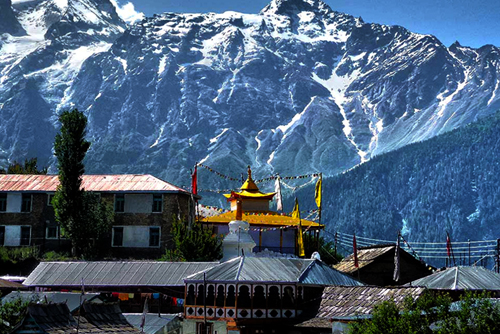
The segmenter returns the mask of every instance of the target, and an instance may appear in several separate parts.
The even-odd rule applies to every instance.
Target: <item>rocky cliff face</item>
[[[89,135],[93,144],[88,156],[87,173],[152,173],[180,185],[188,184],[188,169],[200,161],[226,174],[243,172],[246,165],[252,165],[258,177],[278,172],[284,175],[321,171],[326,175],[336,174],[374,156],[464,125],[499,108],[499,49],[493,46],[472,49],[456,43],[448,48],[433,36],[416,34],[401,27],[366,23],[349,15],[336,12],[319,0],[274,0],[259,13],[254,15],[231,12],[220,14],[160,14],[126,28],[108,0],[38,1],[14,4],[15,15],[28,35],[20,38],[4,34],[0,58],[0,158],[2,162],[34,156],[50,161],[57,111],[75,106],[89,116]],[[206,187],[225,187],[223,180],[205,176]]]

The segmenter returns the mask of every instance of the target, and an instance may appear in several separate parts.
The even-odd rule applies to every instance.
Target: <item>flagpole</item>
[[[322,199],[322,172],[321,174],[320,172],[319,177],[321,183],[320,196],[320,203],[318,217],[318,228],[317,241],[317,245],[318,251],[319,253],[320,243],[320,235],[321,227],[320,229],[321,224],[322,212],[322,207],[321,203]]]

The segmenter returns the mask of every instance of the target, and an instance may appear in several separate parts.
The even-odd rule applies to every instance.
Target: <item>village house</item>
[[[315,316],[307,320],[296,325],[298,332],[306,334],[312,333],[321,334],[334,333],[332,334],[348,333],[348,324],[354,322],[364,319],[369,319],[375,306],[383,302],[393,301],[397,307],[402,308],[406,298],[410,297],[415,300],[421,297],[427,289],[420,287],[390,287],[392,288],[369,286],[356,286],[352,287],[340,286],[331,286],[325,288],[321,298],[321,302],[319,307]]]
[[[193,220],[194,212],[193,195],[187,191],[151,175],[82,175],[82,188],[99,196],[103,200],[114,207],[114,223],[109,235],[109,248],[113,256],[124,257],[160,257],[169,245],[169,236],[170,227],[174,219]],[[39,246],[41,251],[67,249],[69,242],[61,238],[60,229],[55,219],[52,200],[59,184],[58,175],[24,175],[6,174],[0,176],[0,246],[16,247],[21,246]]]
[[[286,214],[270,210],[270,202],[276,194],[275,192],[267,193],[261,192],[252,177],[252,173],[250,167],[248,169],[248,177],[239,190],[223,196],[230,202],[230,211],[220,214],[208,217],[201,217],[200,220],[204,225],[211,227],[219,234],[227,235],[229,231],[228,223],[236,220],[238,201],[241,206],[242,216],[238,219],[249,223],[249,233],[255,242],[254,252],[259,252],[267,249],[274,252],[293,254],[297,255],[298,231],[299,225],[308,233],[312,234],[318,237],[320,231],[325,227],[316,222],[305,219],[301,219],[293,218]]]
[[[333,267],[338,270],[358,279],[369,285],[386,286],[402,285],[409,282],[426,276],[432,273],[429,267],[423,262],[417,259],[403,249],[399,247],[399,257],[400,273],[398,281],[394,281],[395,261],[395,252],[396,244],[384,244],[382,245],[374,245],[365,247],[361,247],[357,249],[358,266],[355,265],[354,254],[348,255],[338,264]]]
[[[118,304],[97,304],[84,302],[81,308],[81,315],[77,316],[73,316],[65,303],[51,303],[29,304],[25,317],[22,322],[13,329],[12,334],[39,333],[39,334],[90,333],[138,334],[142,332],[130,324],[122,314]]]
[[[459,300],[461,296],[468,292],[474,292],[478,293],[487,292],[493,298],[500,298],[500,274],[480,266],[457,266],[440,270],[428,276],[418,279],[406,284],[406,286],[422,286],[432,291],[441,292],[445,292],[455,300]]]

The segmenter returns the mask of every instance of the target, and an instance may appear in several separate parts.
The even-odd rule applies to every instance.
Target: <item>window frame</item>
[[[28,213],[32,212],[33,196],[32,194],[28,193],[22,193],[21,198],[21,205],[20,212],[23,213]],[[28,198],[29,195],[29,208],[27,208],[25,207],[25,203],[28,201],[24,200]]]
[[[114,212],[117,213],[124,213],[125,211],[125,194],[115,194],[114,197]],[[120,203],[120,210],[116,210],[118,209],[118,203]]]
[[[4,246],[5,244],[6,228],[6,226],[4,225],[0,225],[0,246]]]
[[[111,246],[119,248],[120,247],[124,247],[123,244],[124,230],[124,226],[113,226],[112,229],[112,233]],[[120,245],[116,245],[115,243],[115,239],[116,233],[117,230],[121,230],[121,241]]]
[[[149,247],[152,248],[159,248],[161,245],[161,227],[157,226],[151,226],[149,229]],[[152,232],[153,230],[157,230],[158,232],[157,236],[153,236]],[[153,237],[157,238],[157,244],[155,245],[151,242],[154,240]]]
[[[19,246],[29,246],[31,245],[31,241],[32,227],[28,225],[23,225],[21,226],[20,227],[20,237]],[[24,238],[23,237],[23,229],[29,229],[29,234],[28,238]],[[25,240],[27,239],[27,243],[23,243],[23,240]]]
[[[152,213],[162,213],[163,211],[163,194],[153,194],[152,211]],[[157,205],[159,202],[159,210],[157,210]]]
[[[59,226],[46,226],[45,237],[45,239],[50,240],[58,239],[59,237]],[[55,228],[55,236],[53,237],[49,237],[49,229],[53,229],[51,228]],[[49,222],[50,221],[47,221],[47,225]]]
[[[47,206],[49,207],[53,207],[53,206],[52,202],[54,198],[55,194],[56,193],[47,193]],[[51,199],[52,197],[52,200]]]
[[[0,194],[0,212],[7,212],[7,208],[8,194],[5,192],[1,193]]]

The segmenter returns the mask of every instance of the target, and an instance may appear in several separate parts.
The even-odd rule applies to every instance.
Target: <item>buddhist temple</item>
[[[252,171],[248,166],[248,177],[241,187],[239,191],[232,192],[224,195],[230,203],[231,207],[230,211],[215,216],[207,217],[201,217],[200,222],[210,226],[214,227],[218,234],[228,234],[229,230],[228,224],[232,221],[244,221],[249,223],[249,233],[256,243],[253,252],[260,252],[266,250],[282,253],[291,254],[296,254],[297,248],[298,226],[302,226],[303,231],[310,233],[318,233],[324,226],[316,222],[304,219],[293,218],[288,214],[269,210],[270,203],[276,194],[275,192],[265,193],[261,192],[252,177]]]

